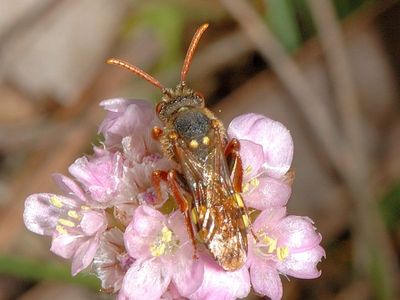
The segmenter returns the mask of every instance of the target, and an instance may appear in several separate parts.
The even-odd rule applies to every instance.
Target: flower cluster
[[[168,170],[177,166],[162,154],[159,143],[152,139],[151,128],[156,125],[162,126],[150,104],[139,100],[112,99],[100,103],[108,113],[99,130],[105,139],[101,147],[95,146],[93,156],[79,158],[68,168],[73,179],[57,173],[53,178],[62,191],[59,195],[42,193],[29,196],[25,203],[24,220],[27,228],[35,233],[52,237],[51,251],[64,258],[72,260],[72,275],[77,274],[88,267],[101,281],[103,290],[117,295],[118,299],[233,299],[246,297],[252,287],[256,293],[275,299],[282,299],[282,286],[280,275],[302,278],[317,278],[320,274],[316,265],[326,253],[320,245],[321,235],[316,232],[310,218],[287,215],[285,207],[290,196],[292,178],[290,170],[293,153],[293,143],[289,131],[280,123],[256,114],[247,114],[235,118],[228,127],[228,136],[240,140],[244,174],[242,195],[252,217],[252,233],[248,233],[248,249],[247,262],[241,269],[231,272],[225,271],[215,262],[206,248],[199,245],[198,258],[193,258],[193,250],[183,217],[179,210],[171,208],[173,200],[166,184],[161,183],[161,200],[152,183],[151,177],[155,170]]]

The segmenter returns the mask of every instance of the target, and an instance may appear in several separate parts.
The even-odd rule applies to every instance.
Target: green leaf
[[[58,281],[81,285],[97,291],[100,289],[100,282],[96,277],[88,274],[79,274],[74,277],[71,275],[70,268],[64,265],[53,263],[47,263],[38,261],[34,261],[26,258],[2,255],[4,256],[0,256],[0,274],[4,274],[13,276],[24,279],[35,281],[40,281],[44,280],[49,281]]]
[[[266,5],[266,20],[271,29],[277,36],[285,47],[290,51],[294,51],[300,46],[301,42],[301,36],[298,23],[297,22],[294,9],[294,4],[293,0],[264,0]]]

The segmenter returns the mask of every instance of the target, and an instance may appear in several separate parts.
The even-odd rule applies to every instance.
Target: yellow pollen
[[[251,173],[252,172],[252,168],[250,164],[249,166],[246,167],[244,171],[244,175],[247,175]]]
[[[269,246],[268,251],[268,253],[273,253],[275,251],[277,244],[277,239],[274,239],[268,236],[264,236],[263,240],[266,244],[267,245]]]
[[[235,193],[234,196],[235,200],[239,207],[243,208],[244,206],[243,200],[241,196],[239,195],[241,194]]]
[[[248,192],[250,188],[249,183],[246,183],[242,185],[242,189],[243,193],[244,193]]]
[[[79,219],[79,216],[76,211],[72,210],[68,211],[68,216],[75,219]]]
[[[57,225],[56,227],[56,231],[61,234],[67,234],[67,230],[63,227],[61,225]]]
[[[62,225],[69,227],[75,227],[75,223],[69,220],[63,219],[59,219],[58,222]]]
[[[204,136],[202,140],[202,143],[205,145],[209,145],[210,143],[210,138],[208,136]]]
[[[162,243],[158,244],[154,244],[150,247],[150,251],[153,256],[160,256],[164,254],[165,252],[166,247],[165,243]]]
[[[49,201],[50,201],[51,204],[56,207],[59,208],[63,207],[63,203],[55,196],[52,196]]]
[[[189,144],[190,148],[195,149],[199,146],[198,142],[195,140],[191,140]]]
[[[247,228],[249,225],[249,219],[247,215],[245,214],[243,214],[242,217],[244,224],[245,227]]]
[[[167,243],[172,241],[172,231],[170,230],[165,226],[164,226],[161,231],[162,235],[162,239],[161,237],[162,242],[163,242]]]
[[[82,205],[81,208],[83,210],[90,210],[90,207],[88,206]]]
[[[252,178],[249,183],[250,183],[250,185],[254,186],[252,187],[257,187],[259,184],[259,179],[257,178]]]
[[[289,255],[289,251],[288,247],[284,246],[286,247],[278,247],[277,250],[277,256],[280,261],[282,261]]]

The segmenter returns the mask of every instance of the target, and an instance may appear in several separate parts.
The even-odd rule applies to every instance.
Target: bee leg
[[[178,176],[178,174],[176,170],[173,169],[168,172],[168,184],[171,191],[178,206],[182,213],[184,213],[185,221],[188,233],[192,243],[193,249],[193,259],[198,259],[196,242],[189,211],[189,207],[188,202],[182,193],[182,180]]]
[[[166,171],[158,170],[156,172],[155,170],[152,174],[151,180],[156,193],[156,196],[159,203],[162,203],[163,200],[161,188],[161,181],[163,181],[167,182],[168,173]]]
[[[225,152],[225,156],[231,171],[233,187],[236,193],[242,193],[243,177],[243,167],[241,158],[239,153],[240,149],[240,142],[235,138],[230,141],[226,147]],[[244,213],[249,221],[250,225],[249,223],[251,233],[256,241],[258,242],[258,239],[252,228],[250,221],[248,209],[244,203]]]
[[[239,153],[240,149],[240,142],[236,139],[235,138],[231,140],[230,141],[226,147],[225,152],[225,156],[226,158],[231,171],[233,187],[235,191],[235,192],[242,193],[243,171],[242,161]]]
[[[163,133],[163,130],[159,127],[158,126],[154,126],[152,129],[151,135],[152,133],[152,138],[155,140],[159,140]]]

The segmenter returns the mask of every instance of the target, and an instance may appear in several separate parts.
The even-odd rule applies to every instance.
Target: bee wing
[[[245,263],[247,248],[246,213],[243,206],[240,194],[236,194],[233,190],[230,174],[222,148],[221,141],[217,140],[208,149],[207,155],[201,160],[185,147],[179,147],[177,152],[186,179],[191,191],[193,199],[190,207],[191,211],[192,222],[197,232],[199,237],[206,245],[215,258],[222,267],[227,270],[235,270]]]

